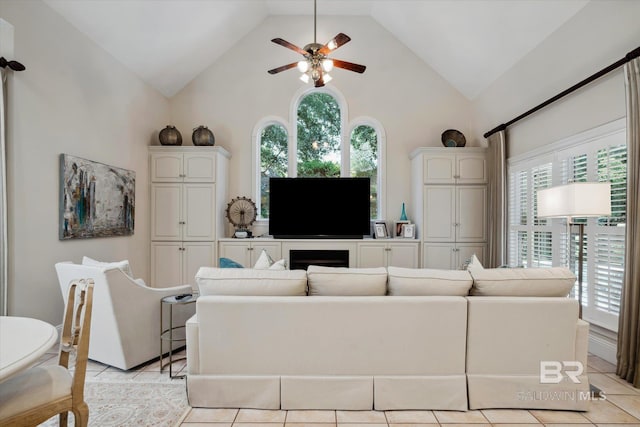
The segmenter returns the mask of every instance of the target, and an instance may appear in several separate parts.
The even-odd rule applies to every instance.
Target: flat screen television
[[[269,233],[276,238],[333,238],[362,239],[364,235],[370,235],[370,178],[269,178]]]

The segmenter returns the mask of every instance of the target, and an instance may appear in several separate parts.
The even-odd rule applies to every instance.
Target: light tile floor
[[[280,411],[241,409],[214,409],[192,408],[185,417],[179,427],[391,427],[417,427],[440,426],[451,427],[462,426],[475,427],[495,425],[501,427],[517,426],[530,427],[543,425],[552,427],[597,425],[603,427],[640,427],[640,389],[636,389],[615,375],[615,366],[595,356],[589,356],[588,372],[591,383],[601,389],[606,394],[606,400],[592,401],[589,412],[530,410],[485,410],[461,412],[448,411]],[[132,371],[124,371],[89,361],[87,372],[87,382],[106,381],[117,379],[126,379],[131,381],[184,382],[184,379],[169,379],[168,371],[161,372],[159,360],[152,362]],[[185,371],[185,360],[174,363],[174,373]],[[56,363],[56,358],[50,353],[41,363]]]

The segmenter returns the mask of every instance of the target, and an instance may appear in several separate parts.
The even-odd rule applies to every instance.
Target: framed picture
[[[403,237],[403,226],[406,224],[410,224],[410,221],[406,220],[398,220],[400,221],[395,221],[394,226],[395,224],[395,237]]]
[[[382,222],[376,222],[374,225],[374,232],[375,238],[379,239],[382,238],[387,238],[388,234],[387,230],[386,223]]]
[[[415,238],[415,224],[403,224],[402,227],[402,237],[405,238],[411,238],[411,239]]]
[[[135,172],[65,154],[60,154],[60,193],[59,216],[59,239],[63,240],[79,238],[88,238],[132,235],[134,231],[135,205]]]

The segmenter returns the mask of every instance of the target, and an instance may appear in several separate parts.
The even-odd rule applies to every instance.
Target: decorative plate
[[[452,129],[448,129],[442,133],[441,140],[445,147],[464,147],[466,143],[465,137],[462,133],[457,130]]]

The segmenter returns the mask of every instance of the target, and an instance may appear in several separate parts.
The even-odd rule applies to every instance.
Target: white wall
[[[566,24],[555,32],[486,90],[474,101],[473,105],[476,122],[477,138],[481,138],[481,134],[523,113],[621,58],[630,51],[640,46],[640,1],[611,1],[591,1]],[[621,68],[616,71],[509,127],[509,158],[625,116],[625,101],[623,73]]]
[[[137,276],[148,278],[148,208],[149,204],[147,146],[157,138],[157,131],[169,121],[168,100],[149,87],[40,1],[2,0],[0,4],[0,16],[15,27],[14,44],[15,59],[23,63],[28,69],[8,77],[8,163],[10,248],[8,301],[9,314],[36,317],[58,325],[62,318],[62,299],[54,268],[54,262],[68,260],[79,262],[84,254],[102,260],[129,259]],[[136,209],[135,236],[65,241],[58,241],[59,156],[62,152],[136,171]]]
[[[420,146],[441,146],[440,137],[444,129],[455,128],[472,137],[470,102],[375,21],[367,17],[320,17],[318,21],[318,42],[324,43],[339,32],[346,32],[353,40],[333,53],[332,57],[368,66],[366,72],[362,75],[343,70],[332,71],[333,80],[330,84],[339,90],[347,100],[350,121],[362,115],[378,119],[385,128],[387,140],[387,212],[388,220],[399,219],[402,202],[406,202],[410,211],[410,171],[409,152]],[[189,145],[192,128],[206,124],[215,134],[217,143],[231,152],[229,197],[251,196],[251,164],[252,130],[260,118],[275,115],[289,121],[289,110],[293,95],[304,85],[298,78],[300,73],[294,69],[272,76],[266,70],[302,59],[299,54],[270,42],[276,36],[302,47],[313,40],[313,22],[311,17],[279,16],[268,18],[238,43],[171,100],[172,119]]]

